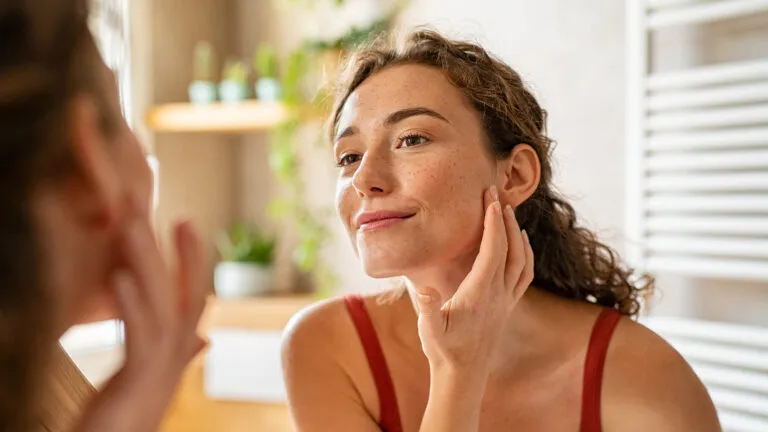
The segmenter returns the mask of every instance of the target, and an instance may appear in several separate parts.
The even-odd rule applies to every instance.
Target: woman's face
[[[75,172],[65,180],[45,188],[36,201],[39,235],[48,265],[44,273],[56,299],[59,325],[62,329],[78,322],[106,319],[116,316],[113,291],[109,280],[121,260],[116,243],[120,237],[121,227],[129,210],[128,197],[133,197],[145,215],[149,218],[153,179],[142,148],[121,114],[116,82],[112,73],[104,64],[100,63],[99,82],[94,83],[93,91],[99,96],[89,96],[93,109],[84,109],[81,104],[71,110],[73,141],[79,142],[71,148],[77,165]],[[112,119],[113,128],[105,134],[98,119],[105,115]]]
[[[439,69],[421,65],[398,65],[383,70],[366,79],[350,96],[342,108],[334,133],[334,155],[339,168],[336,204],[340,216],[366,272],[373,277],[407,276],[420,271],[473,259],[481,238],[483,213],[482,194],[495,180],[496,162],[487,149],[487,140],[478,114],[460,90],[452,85]]]

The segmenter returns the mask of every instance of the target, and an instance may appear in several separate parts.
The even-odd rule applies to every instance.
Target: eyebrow
[[[390,126],[411,117],[415,116],[424,115],[439,119],[447,123],[451,123],[446,118],[434,110],[424,107],[416,107],[412,108],[408,108],[397,111],[389,115],[383,124]]]
[[[386,126],[391,126],[411,117],[423,115],[429,116],[440,120],[450,124],[450,122],[441,114],[431,109],[424,107],[415,107],[411,108],[407,108],[393,112],[385,119],[384,124]],[[334,141],[337,141],[343,138],[353,135],[357,132],[357,127],[349,126],[340,133],[336,135]]]

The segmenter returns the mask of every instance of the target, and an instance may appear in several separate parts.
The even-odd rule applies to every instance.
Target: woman
[[[352,296],[315,305],[294,320],[284,344],[284,365],[291,411],[300,431],[345,431],[714,431],[719,430],[716,414],[707,392],[685,361],[664,341],[629,318],[638,315],[642,296],[654,287],[651,278],[640,278],[622,266],[616,254],[577,223],[574,210],[552,187],[551,141],[545,134],[545,113],[515,71],[474,44],[449,40],[432,31],[417,31],[400,45],[362,49],[353,56],[342,79],[331,123],[331,138],[339,171],[336,207],[366,272],[373,277],[403,276],[407,288],[398,295]]]
[[[141,148],[122,117],[113,76],[102,61],[87,26],[86,0],[1,0],[0,5],[0,123],[0,198],[4,204],[0,217],[0,259],[2,286],[0,297],[0,431],[144,432],[156,429],[185,365],[203,347],[195,329],[205,303],[200,243],[189,223],[178,224],[175,231],[178,271],[172,276],[163,263],[148,222],[152,177]],[[126,325],[126,363],[100,394],[95,395],[56,343],[66,329],[94,314],[101,315],[115,308]]]

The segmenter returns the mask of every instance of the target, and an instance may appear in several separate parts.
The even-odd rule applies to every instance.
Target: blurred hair
[[[92,95],[99,107],[101,125],[107,130],[116,119],[106,108],[104,88],[100,84],[101,62],[96,45],[87,25],[88,9],[86,0],[0,0],[0,128],[0,199],[3,207],[0,213],[0,337],[0,431],[28,431],[34,418],[40,382],[45,373],[47,360],[56,345],[55,321],[57,314],[50,287],[45,286],[47,269],[32,211],[32,205],[36,190],[72,171],[72,158],[68,151],[68,113],[70,102],[75,95],[85,93]]]

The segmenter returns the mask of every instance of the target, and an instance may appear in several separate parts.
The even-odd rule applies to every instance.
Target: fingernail
[[[490,194],[493,201],[499,201],[498,191],[495,185],[491,185],[490,188]]]
[[[497,201],[492,204],[493,208],[493,211],[498,215],[503,215],[502,211],[502,207],[500,203]]]
[[[530,243],[529,237],[526,230],[524,228],[522,231],[522,235],[527,244],[531,244]]]
[[[507,215],[513,218],[514,218],[514,211],[511,205],[507,204],[505,208]]]

